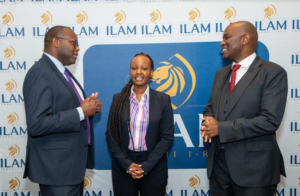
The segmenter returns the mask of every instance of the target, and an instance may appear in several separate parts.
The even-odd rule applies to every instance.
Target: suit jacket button
[[[228,104],[228,101],[225,101],[226,104]]]
[[[223,114],[226,114],[226,111],[223,111]]]
[[[84,126],[84,129],[87,129],[87,126]]]

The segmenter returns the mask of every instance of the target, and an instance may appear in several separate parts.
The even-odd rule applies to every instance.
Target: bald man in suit
[[[273,196],[280,179],[280,174],[286,175],[282,156],[276,140],[276,132],[280,125],[285,109],[287,94],[287,73],[282,67],[276,64],[262,59],[255,53],[258,41],[258,35],[254,26],[250,23],[245,21],[231,23],[224,32],[221,44],[223,58],[234,62],[216,72],[211,92],[211,96],[205,110],[201,130],[202,136],[211,143],[207,163],[207,171],[210,182],[210,196]]]

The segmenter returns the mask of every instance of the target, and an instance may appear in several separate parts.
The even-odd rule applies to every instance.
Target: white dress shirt
[[[54,57],[47,53],[43,53],[46,55],[50,58],[57,68],[65,78],[68,82],[68,80],[65,74],[64,73],[65,69],[66,69],[61,62]],[[83,111],[81,107],[77,107],[76,109],[77,109],[79,114],[80,120],[81,121],[85,120],[85,117]],[[84,98],[83,94],[81,90],[73,79],[71,78],[78,92],[82,99],[83,101],[84,99]]]
[[[236,71],[236,80],[235,85],[237,84],[247,71],[249,68],[251,64],[252,64],[256,57],[257,56],[256,53],[254,53],[252,54],[241,61],[242,62],[237,63],[233,62],[231,69],[232,69],[233,65],[238,64],[242,66]],[[230,79],[231,81],[231,76]]]

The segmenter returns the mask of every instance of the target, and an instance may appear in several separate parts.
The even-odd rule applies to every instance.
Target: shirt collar
[[[143,94],[142,97],[144,97],[144,95],[148,95],[146,96],[149,97],[149,85],[147,85],[147,89],[146,90]],[[131,96],[130,97],[134,96],[135,99],[136,96],[133,90],[134,86],[135,85],[132,85],[131,90]]]
[[[233,62],[232,66],[233,68],[233,65],[237,64],[241,65],[242,68],[244,68],[248,69],[255,59],[256,57],[257,56],[255,52],[254,53],[244,59],[238,63]]]
[[[47,53],[43,53],[46,55],[50,58],[60,72],[64,75],[65,68],[61,62],[59,60]]]

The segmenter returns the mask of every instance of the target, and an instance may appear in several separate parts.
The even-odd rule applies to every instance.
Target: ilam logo
[[[195,23],[198,21],[199,21],[201,15],[199,10],[196,8],[195,8],[189,12],[189,17],[190,15],[189,20],[190,21],[191,21]]]
[[[14,22],[14,16],[10,11],[2,16],[2,22],[3,26],[1,27],[0,25],[0,38],[5,37],[10,37],[8,36],[15,37],[23,37],[25,36],[25,32],[24,27],[19,28],[19,29],[15,27],[12,27],[12,25]]]
[[[159,35],[168,36],[172,34],[172,25],[159,24],[162,19],[162,12],[157,9],[156,9],[149,14],[151,24],[142,25],[141,28],[143,37],[154,37],[157,35]]]
[[[19,94],[19,93],[17,94],[13,93],[17,91],[17,88],[18,86],[15,80],[12,79],[5,83],[6,91],[6,93],[0,92],[0,103],[1,105],[8,104],[8,105],[14,103],[24,103],[24,100],[23,95]]]
[[[16,158],[20,153],[20,149],[18,145],[15,144],[8,149],[9,151],[9,156],[14,157],[12,158]]]
[[[283,19],[279,19],[275,20],[275,16],[278,14],[277,10],[275,6],[271,4],[271,5],[265,8],[264,11],[264,18],[267,20],[263,20],[255,21],[255,26],[258,31],[259,32],[263,32],[267,33],[273,31],[281,32],[285,32],[287,27],[287,20]]]
[[[126,21],[126,15],[124,11],[122,10],[121,10],[114,15],[115,19],[115,22],[121,25]]]
[[[47,11],[41,15],[42,20],[41,23],[46,26],[48,26],[52,23],[53,19],[53,18],[52,14],[48,11]]]
[[[224,15],[225,13],[225,19],[231,22],[232,21],[235,19],[236,15],[236,11],[234,7],[233,6],[229,7],[229,8],[225,10]]]
[[[91,179],[87,176],[85,176],[84,181],[84,189],[86,190],[90,188],[92,184],[92,183]]]
[[[5,82],[6,87],[6,91],[12,93],[16,91],[17,89],[17,84],[15,80],[11,79],[11,80],[6,83]]]
[[[231,7],[225,9],[224,14],[225,14],[224,18],[225,20],[221,22],[216,22],[215,24],[216,28],[215,31],[217,35],[222,35],[224,32],[225,28],[233,22],[236,17],[237,13],[237,11],[233,6],[229,6]]]
[[[194,176],[189,179],[190,184],[189,185],[189,186],[195,189],[198,187],[199,187],[199,186],[201,182],[200,178],[196,175]]]
[[[125,23],[127,19],[126,13],[122,10],[121,10],[114,14],[114,23],[109,26],[106,26],[106,34],[107,36],[116,37],[122,36],[135,37],[137,33],[137,30],[136,25],[125,25]]]
[[[12,61],[15,57],[17,53],[14,47],[10,46],[3,50],[4,55],[3,56],[4,60],[2,62],[0,59],[0,71],[6,72],[15,71],[26,71],[26,61],[18,59],[13,61]]]
[[[201,22],[198,21],[200,21],[201,13],[199,9],[195,8],[188,12],[188,19],[193,23],[190,23],[180,24],[180,34],[183,35],[187,35],[198,34],[198,35],[202,33],[209,33],[210,31],[210,23],[205,24]]]
[[[80,26],[76,25],[76,26],[74,25],[70,27],[74,32],[77,36],[87,37],[92,38],[96,38],[98,35],[98,26],[96,25],[89,25],[88,20],[89,22],[89,17],[87,12],[83,11],[82,11],[76,15],[76,24],[82,25]]]
[[[159,23],[161,21],[162,17],[162,16],[161,12],[157,9],[155,11],[151,12],[150,17],[151,17],[150,22],[154,23],[155,24]]]
[[[88,16],[86,12],[84,11],[80,12],[80,13],[76,15],[77,20],[77,24],[83,25],[87,23],[88,19]]]
[[[18,190],[20,186],[20,184],[21,184],[19,179],[16,177],[12,179],[9,181],[10,188],[9,186],[9,188],[14,191]]]
[[[12,25],[14,21],[14,17],[12,13],[10,12],[7,13],[2,16],[3,21],[2,24],[8,26]]]
[[[19,117],[17,113],[15,112],[11,113],[11,114],[7,116],[8,120],[8,124],[15,126],[19,121]]]
[[[271,4],[271,5],[264,9],[265,14],[264,17],[270,20],[276,16],[277,11],[274,5]]]
[[[194,91],[196,83],[196,76],[194,71],[192,67],[188,61],[184,57],[177,53],[168,60],[170,60],[174,58],[178,60],[178,64],[171,63],[168,61],[164,61],[160,62],[161,66],[156,69],[153,74],[152,81],[155,81],[159,85],[155,90],[166,93],[172,97],[172,108],[175,110],[183,105],[191,96]],[[189,82],[186,82],[188,76]]]
[[[11,46],[8,47],[3,51],[5,55],[4,56],[5,59],[11,60],[15,57],[16,53],[15,49]]]

